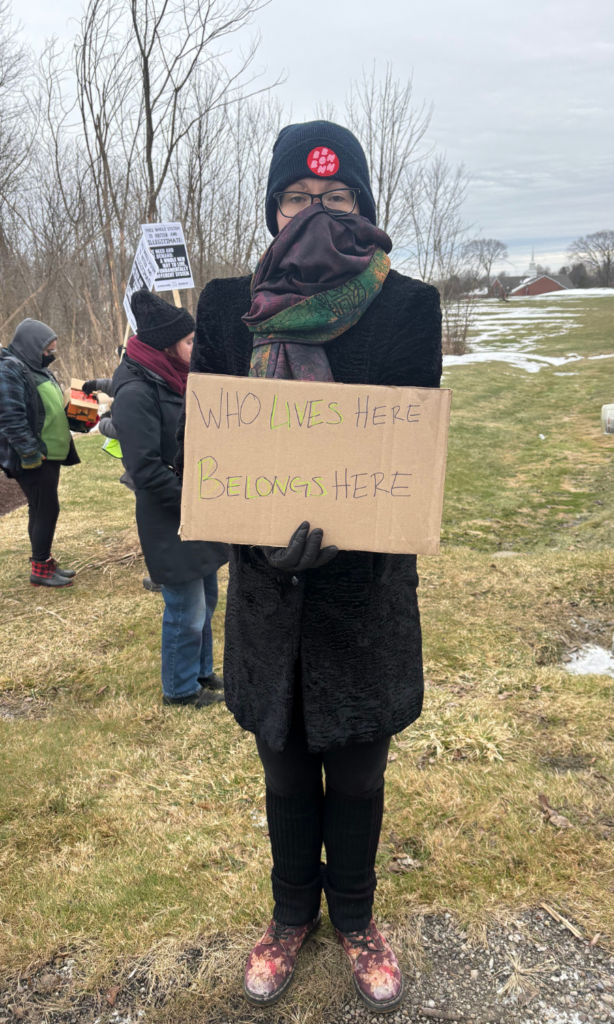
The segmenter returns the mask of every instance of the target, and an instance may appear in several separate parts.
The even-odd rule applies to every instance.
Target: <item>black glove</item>
[[[310,532],[310,522],[304,521],[293,534],[287,547],[281,548],[261,547],[269,563],[273,568],[290,572],[296,572],[323,566],[336,556],[339,549],[333,545],[321,549],[323,530],[318,528]]]
[[[95,391],[99,390],[97,386],[97,379],[92,379],[84,382],[82,388],[83,393],[87,395],[91,395]]]

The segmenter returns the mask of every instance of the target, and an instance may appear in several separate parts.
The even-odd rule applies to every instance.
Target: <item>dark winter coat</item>
[[[105,413],[100,419],[98,425],[99,433],[106,437],[115,440],[119,439],[118,438],[117,430],[110,413]]]
[[[33,456],[38,452],[46,456],[47,450],[41,435],[45,420],[45,409],[36,385],[45,378],[58,383],[50,370],[42,367],[43,351],[57,336],[48,326],[38,321],[27,319],[19,324],[10,345],[5,349],[0,349],[0,465],[7,475],[16,477],[29,470],[22,469],[22,459]],[[71,437],[69,452],[62,465],[74,465],[81,462]]]
[[[149,574],[155,583],[172,585],[204,577],[215,571],[228,560],[227,546],[219,543],[195,542],[181,542],[178,536],[180,518],[181,484],[171,467],[177,450],[176,431],[183,401],[161,377],[125,356],[113,377],[113,422],[122,451],[122,460],[135,486],[137,528]]]
[[[421,636],[416,590],[418,583],[415,556],[342,551],[326,566],[294,576],[271,568],[260,549],[236,545],[231,548],[224,671],[226,703],[241,726],[261,736],[274,751],[283,750],[291,719],[296,661],[300,662],[306,732],[310,750],[319,751],[372,740],[401,731],[420,715],[423,695]],[[439,387],[441,371],[441,321],[437,289],[390,271],[381,292],[357,324],[325,347],[335,381],[356,384]],[[200,297],[191,371],[246,376],[250,365],[253,338],[240,319],[250,307],[250,277],[210,281]]]

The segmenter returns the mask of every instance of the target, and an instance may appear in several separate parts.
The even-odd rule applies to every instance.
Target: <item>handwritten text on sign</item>
[[[249,544],[285,544],[303,518],[324,529],[324,543],[335,543],[343,549],[435,554],[438,549],[451,392],[430,389],[359,386],[292,381],[277,381],[191,374],[188,382],[186,451],[181,536],[185,539],[207,539]]]

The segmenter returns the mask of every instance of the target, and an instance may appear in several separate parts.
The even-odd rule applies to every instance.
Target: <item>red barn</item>
[[[541,274],[531,278],[527,278],[509,292],[510,296],[528,296],[539,295],[551,292],[573,289],[574,285],[567,275],[563,275]]]
[[[527,278],[524,276],[508,276],[507,274],[495,277],[490,286],[488,292],[488,296],[503,299],[507,297],[512,291],[516,287]]]

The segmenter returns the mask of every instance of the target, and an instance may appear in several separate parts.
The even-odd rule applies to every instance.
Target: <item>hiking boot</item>
[[[223,678],[219,676],[214,672],[205,677],[199,677],[198,681],[203,688],[215,691],[223,691],[224,687],[224,683]]]
[[[404,997],[404,981],[397,959],[388,942],[378,930],[372,918],[366,930],[349,933],[342,933],[335,929],[337,936],[350,960],[355,988],[360,999],[373,1011],[377,1013],[390,1012],[398,1007]]]
[[[169,706],[184,705],[188,705],[200,708],[209,706],[216,703],[222,703],[224,700],[223,694],[209,689],[202,688],[194,694],[184,697],[173,698],[163,695],[163,704]]]
[[[61,587],[72,586],[73,579],[59,573],[53,559],[49,557],[46,561],[40,562],[31,559],[31,568],[30,583],[35,586],[56,587]]]
[[[76,571],[71,569],[62,569],[52,555],[50,560],[53,562],[56,573],[69,579],[73,579],[76,575]]]
[[[309,924],[302,926],[288,926],[277,923],[272,919],[263,937],[254,947],[249,956],[245,971],[243,988],[246,999],[251,1003],[258,1006],[269,1005],[277,1001],[289,987],[293,977],[298,954],[307,938],[320,926],[321,916],[319,911],[317,917]]]

